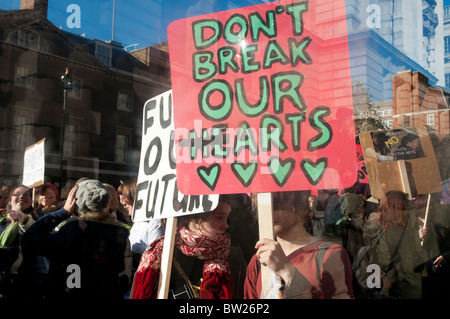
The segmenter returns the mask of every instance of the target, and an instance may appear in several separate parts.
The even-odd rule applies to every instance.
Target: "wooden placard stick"
[[[427,226],[428,217],[429,213],[430,202],[431,198],[431,193],[429,193],[428,196],[427,202],[425,215],[424,228],[428,227]]]
[[[272,193],[257,193],[257,209],[258,213],[259,235],[260,239],[266,238],[270,239],[275,240],[273,225],[273,214],[272,197]],[[267,266],[261,265],[261,275],[263,291],[270,277]]]
[[[425,214],[425,218],[423,228],[426,229],[427,227],[428,218],[429,214],[429,210],[431,197],[431,193],[429,193],[428,196],[426,208]],[[423,247],[424,240],[425,239],[422,239],[421,244]]]
[[[168,299],[168,295],[170,282],[172,265],[174,248],[175,246],[175,237],[177,225],[177,217],[170,217],[172,218],[167,218],[166,223],[164,242],[163,253],[162,251],[159,284],[158,288],[157,299]]]
[[[412,200],[412,194],[407,172],[406,165],[404,160],[400,160],[396,163],[398,163],[400,175],[401,180],[403,188],[403,192],[407,194],[408,195],[408,199]]]
[[[32,188],[32,206],[34,209],[38,208],[34,206],[36,206],[36,188]],[[37,206],[39,206],[38,204]]]

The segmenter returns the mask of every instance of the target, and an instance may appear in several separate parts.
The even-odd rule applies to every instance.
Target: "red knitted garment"
[[[226,232],[215,239],[210,239],[205,236],[193,232],[184,227],[179,227],[176,232],[175,243],[177,249],[187,256],[192,256],[205,261],[203,269],[203,279],[200,286],[200,299],[229,299],[232,297],[233,287],[228,260],[228,256],[230,251],[230,237]],[[138,268],[136,272],[133,291],[133,299],[156,299],[160,272],[161,258],[164,242],[164,236],[152,243],[143,254]]]

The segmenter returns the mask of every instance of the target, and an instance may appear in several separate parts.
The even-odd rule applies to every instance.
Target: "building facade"
[[[407,70],[419,73],[427,79],[427,85],[439,88],[446,86],[447,72],[444,66],[444,53],[448,50],[444,46],[444,35],[446,31],[444,10],[442,0],[371,0],[353,1],[346,1],[347,9],[347,18],[353,81],[366,87],[367,93],[373,101],[376,115],[386,128],[393,128],[396,120],[400,115],[393,106],[397,89],[393,83],[393,78],[397,77],[397,73]],[[355,109],[355,117],[364,116],[364,112]]]
[[[426,126],[441,140],[445,135],[450,134],[450,123],[449,114],[450,110],[448,106],[450,99],[450,94],[442,88],[437,88],[429,84],[427,78],[418,72],[413,72],[409,70],[399,72],[392,80],[393,86],[393,128],[411,127]]]
[[[170,81],[167,53],[156,48],[147,48],[146,59],[141,59],[123,49],[121,44],[111,41],[107,42],[89,39],[61,30],[47,20],[47,1],[22,1],[20,10],[0,11],[0,104],[0,184],[19,184],[22,179],[24,149],[45,138],[46,181],[59,186],[62,172],[64,185],[66,181],[74,181],[84,176],[98,179],[116,185],[121,181],[136,177],[139,163],[142,109],[142,105],[151,97],[170,89]],[[65,96],[61,78],[67,67],[71,72],[71,87]],[[64,127],[63,170],[60,169],[60,141]],[[64,126],[62,122],[64,104],[65,108]]]

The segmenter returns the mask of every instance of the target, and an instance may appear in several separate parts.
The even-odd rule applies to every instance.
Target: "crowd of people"
[[[174,254],[168,298],[232,299],[287,298],[350,298],[365,299],[394,298],[450,298],[450,231],[450,199],[447,179],[441,193],[418,196],[412,199],[401,191],[390,191],[380,200],[369,199],[359,186],[341,191],[322,191],[317,197],[305,191],[272,193],[275,240],[258,237],[256,196],[246,194],[220,195],[218,205],[213,211],[179,217],[175,237]],[[46,184],[34,190],[22,185],[2,188],[0,226],[0,298],[36,300],[70,298],[153,299],[157,297],[165,230],[164,220],[133,222],[131,218],[136,188],[136,179],[131,179],[116,187],[93,179],[83,178],[60,194],[54,185]],[[262,283],[261,267],[267,267],[270,281]]]

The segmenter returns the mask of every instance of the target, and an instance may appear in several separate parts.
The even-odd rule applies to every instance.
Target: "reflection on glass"
[[[187,104],[193,94],[198,99],[200,89],[212,80],[224,80],[223,74],[236,75],[228,84],[230,99],[238,99],[246,114],[254,116],[247,122],[259,128],[261,122],[266,129],[253,135],[271,136],[277,143],[281,158],[285,147],[296,150],[288,161],[272,161],[272,173],[277,166],[285,169],[269,181],[285,186],[289,180],[293,188],[300,184],[314,185],[301,196],[314,193],[322,209],[310,214],[311,229],[314,220],[323,239],[342,244],[355,263],[359,249],[370,246],[376,251],[381,243],[382,262],[372,260],[364,266],[365,275],[377,276],[377,268],[368,265],[381,265],[384,271],[389,269],[387,252],[395,253],[398,242],[402,254],[419,250],[421,262],[411,282],[414,297],[425,298],[448,296],[449,289],[440,284],[449,282],[448,244],[450,127],[450,0],[383,0],[307,1],[310,13],[304,15],[314,26],[301,35],[289,34],[290,40],[283,38],[292,27],[276,30],[276,24],[264,22],[286,16],[286,11],[250,16],[247,7],[275,3],[265,0],[229,1],[183,1],[179,0],[89,1],[0,0],[0,182],[2,186],[1,209],[5,212],[10,188],[23,182],[24,154],[26,148],[45,138],[45,183],[52,183],[60,190],[71,187],[79,178],[90,177],[115,186],[138,176],[144,123],[143,107],[147,101],[178,86],[174,101],[179,103],[186,114],[180,122],[184,125],[195,119]],[[239,38],[239,42],[199,49],[194,62],[185,43],[168,42],[168,25],[177,20],[209,15],[215,19],[225,10],[235,10],[249,33],[240,38],[238,28],[228,30],[231,40]],[[253,144],[252,131],[242,124],[240,132],[243,139],[230,140],[223,122],[205,121],[198,131],[188,131],[193,141],[196,136],[223,138],[222,149],[215,144],[187,145],[188,150],[223,155],[236,147],[256,156],[261,154],[258,143]],[[248,213],[244,221],[232,214],[229,232],[240,239],[246,260],[250,262],[257,236],[241,225],[252,225],[254,216]],[[254,177],[255,161],[228,170],[231,191],[253,183],[266,184]],[[210,56],[219,64],[215,73],[199,68],[196,88],[180,75],[194,64],[203,62]],[[379,278],[371,277],[370,286],[353,285],[355,298],[380,298]],[[384,196],[391,191],[406,193],[410,210],[394,209],[390,199]],[[60,79],[67,67],[72,70],[72,88],[67,93],[65,119],[63,113],[64,94]],[[264,77],[256,72],[280,66],[280,72],[297,72],[297,77]],[[273,91],[282,95],[298,85],[298,108],[292,107],[291,96],[285,95],[273,106]],[[223,95],[211,91],[203,96],[210,99],[211,118]],[[249,197],[238,195],[233,209],[249,212]],[[364,197],[364,212],[358,211],[349,201],[356,192]],[[240,110],[219,116],[240,123],[244,118]],[[407,239],[392,240],[392,232],[408,228]],[[311,122],[325,134],[300,130]],[[292,172],[290,165],[307,177],[285,179]],[[208,183],[214,170],[204,170],[202,176]],[[173,31],[175,36],[183,37],[190,33],[181,29]],[[179,198],[184,207],[197,205],[194,197],[189,203]],[[328,151],[327,160],[315,150],[322,147]],[[256,41],[248,30],[259,30],[260,39]],[[180,56],[178,69],[169,63]],[[278,4],[285,6],[300,2],[287,0]],[[160,183],[159,188],[161,195],[166,184]],[[243,67],[248,74],[244,81],[242,74]],[[170,161],[171,170],[175,168],[175,160]],[[177,187],[172,179],[170,191]],[[391,223],[399,215],[400,223]],[[337,106],[329,112],[324,107]],[[63,148],[62,161],[58,155]]]

